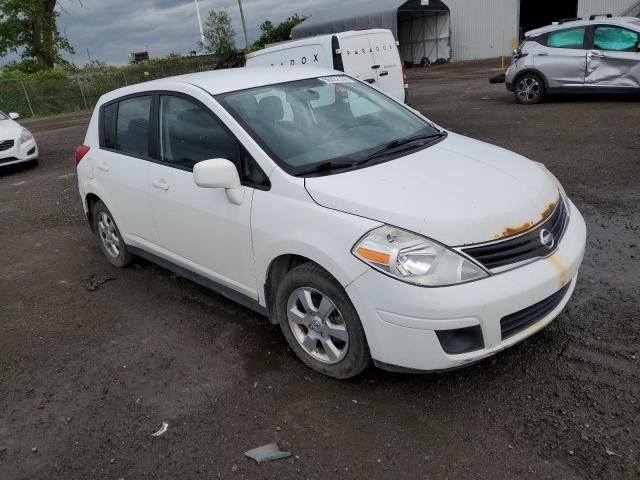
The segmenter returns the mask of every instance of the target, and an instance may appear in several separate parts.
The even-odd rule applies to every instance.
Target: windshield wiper
[[[298,175],[302,175],[322,172],[327,171],[343,169],[350,168],[358,164],[357,162],[345,161],[327,161],[314,165],[309,168],[298,171],[294,174]]]
[[[402,138],[396,139],[371,154],[365,159],[358,162],[357,165],[360,165],[385,155],[399,147],[411,144],[422,140],[426,141],[418,146],[423,146],[428,143],[431,143],[436,140],[439,140],[448,136],[446,130],[431,134],[420,134]]]

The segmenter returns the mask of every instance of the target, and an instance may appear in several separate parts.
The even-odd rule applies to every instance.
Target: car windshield
[[[381,153],[397,153],[397,146],[403,145],[403,152],[409,149],[408,142],[398,140],[436,136],[441,133],[433,126],[375,89],[345,76],[336,76],[302,80],[261,87],[216,96],[220,102],[243,126],[264,149],[289,173],[296,174],[312,171],[314,166],[356,165],[366,162],[368,158],[383,159]],[[424,142],[413,148],[426,147]]]

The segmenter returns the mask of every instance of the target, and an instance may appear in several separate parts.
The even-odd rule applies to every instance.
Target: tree
[[[231,24],[231,19],[228,13],[224,10],[210,10],[207,21],[205,25],[204,35],[208,45],[205,47],[206,51],[214,54],[218,56],[228,56],[236,51],[235,40],[234,38],[235,34]]]
[[[55,9],[57,0],[0,0],[0,57],[10,52],[19,53],[24,60],[34,59],[41,69],[51,69],[56,62],[63,62],[61,51],[75,52],[68,41],[60,35],[56,23],[58,13]]]
[[[267,45],[284,41],[291,39],[291,30],[296,26],[306,20],[307,16],[301,16],[296,13],[285,20],[275,27],[272,22],[268,20],[263,23],[260,27],[262,33],[260,37],[253,45],[254,49],[264,48]]]

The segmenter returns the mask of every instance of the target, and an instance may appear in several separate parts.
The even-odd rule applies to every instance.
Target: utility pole
[[[199,28],[200,34],[200,38],[203,54],[205,51],[205,39],[202,22],[199,7],[198,0],[193,0],[195,1],[197,17]]]
[[[249,46],[247,31],[245,20],[244,13],[243,14],[242,0],[238,0],[238,2],[241,18],[244,36],[245,42],[245,48],[248,48]]]

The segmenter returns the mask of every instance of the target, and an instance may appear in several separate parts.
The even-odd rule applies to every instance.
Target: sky
[[[64,57],[78,65],[86,64],[89,57],[117,65],[127,63],[129,52],[148,51],[151,57],[161,57],[173,52],[184,53],[197,49],[199,34],[194,0],[58,0],[59,19],[58,24],[61,34],[66,35],[76,52],[73,56],[65,53]],[[250,43],[260,36],[259,25],[267,19],[276,24],[293,14],[310,15],[338,6],[345,0],[242,0]],[[203,24],[210,9],[226,9],[232,19],[238,48],[245,47],[237,0],[199,0]],[[0,60],[0,65],[17,57],[11,56]]]

